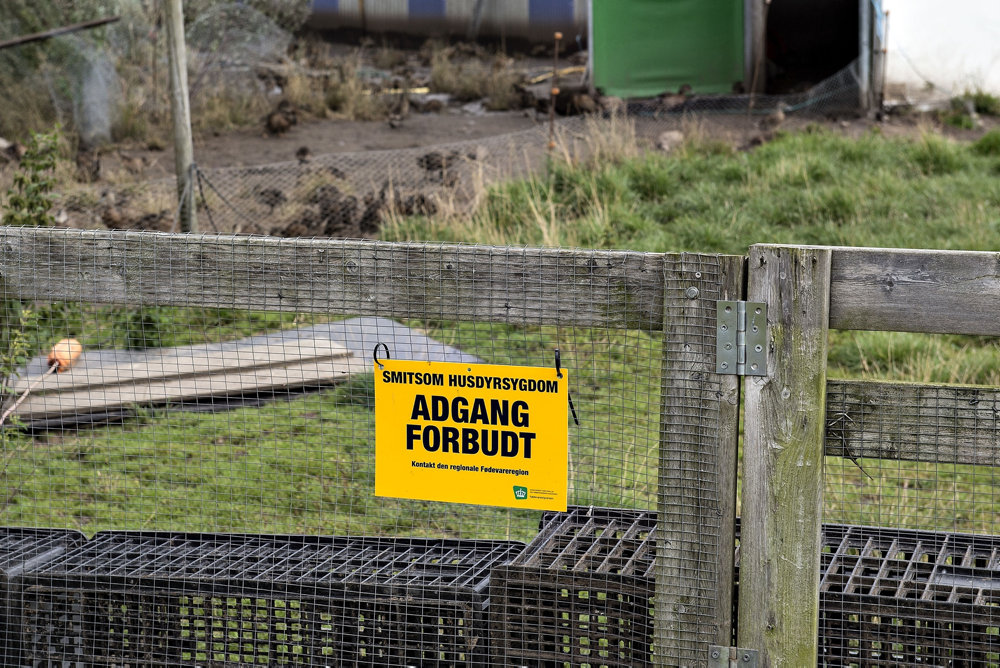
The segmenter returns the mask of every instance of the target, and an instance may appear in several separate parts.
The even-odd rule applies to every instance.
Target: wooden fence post
[[[684,254],[664,258],[663,356],[659,452],[657,545],[654,638],[656,666],[706,665],[710,645],[730,646],[732,630],[732,598],[739,401],[739,377],[716,374],[716,301],[741,299],[745,261],[743,257]]]
[[[193,143],[191,131],[190,104],[187,75],[187,65],[182,0],[169,0],[165,3],[170,75],[171,99],[174,133],[175,165],[180,214],[180,231],[185,232],[197,232],[198,228],[195,207],[195,192],[194,175],[191,168],[193,161]]]
[[[768,376],[746,378],[739,603],[738,647],[759,650],[761,666],[815,666],[817,662],[825,404],[831,251],[823,248],[756,245],[750,248],[748,301],[766,302],[768,309]]]

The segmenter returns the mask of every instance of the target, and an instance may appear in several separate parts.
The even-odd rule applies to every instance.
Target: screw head
[[[717,659],[721,656],[719,650],[716,649],[711,651],[711,656],[713,659]]]
[[[698,288],[694,286],[686,288],[685,294],[687,298],[692,299],[697,298],[700,293]]]

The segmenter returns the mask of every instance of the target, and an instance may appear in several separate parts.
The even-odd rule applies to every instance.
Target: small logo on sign
[[[523,500],[527,499],[528,493],[527,487],[519,486],[513,486],[514,497],[519,500]]]

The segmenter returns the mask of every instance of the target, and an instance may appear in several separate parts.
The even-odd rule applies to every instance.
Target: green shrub
[[[983,115],[994,116],[1000,116],[1000,97],[978,89],[974,92],[966,95],[973,103],[976,112]]]
[[[13,183],[7,194],[7,200],[2,219],[3,224],[21,226],[51,226],[54,221],[50,212],[53,204],[52,190],[55,184],[54,172],[56,165],[60,130],[57,126],[51,133],[32,133],[27,149],[14,176]]]

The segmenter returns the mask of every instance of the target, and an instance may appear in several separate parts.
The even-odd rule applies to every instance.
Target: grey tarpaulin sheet
[[[127,350],[85,350],[74,366],[74,371],[89,370],[105,379],[114,378],[116,367],[172,357],[198,357],[229,356],[239,358],[241,351],[248,355],[251,348],[278,344],[293,348],[297,341],[329,339],[333,344],[347,348],[353,357],[351,364],[357,364],[358,374],[371,371],[375,344],[386,344],[393,359],[467,363],[482,362],[479,358],[437,341],[412,328],[387,318],[357,317],[344,320],[249,337],[240,340],[163,349]],[[171,404],[170,409],[214,411],[259,404],[276,398],[293,396],[323,388],[318,386],[284,392],[245,393],[237,396],[200,397],[195,400]],[[35,429],[52,429],[100,424],[127,416],[130,412],[125,409],[83,414],[69,414],[58,418],[29,421],[27,427]],[[31,379],[47,369],[45,355],[31,360],[21,374],[23,379]]]

